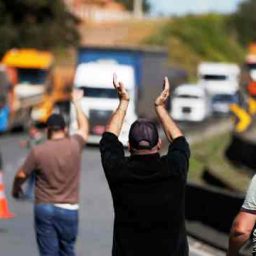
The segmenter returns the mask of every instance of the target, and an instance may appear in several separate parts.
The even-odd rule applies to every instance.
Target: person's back
[[[36,199],[35,197],[36,203],[69,203],[71,204],[78,203],[79,183],[80,173],[81,151],[85,142],[82,137],[78,135],[72,136],[54,140],[55,139],[48,140],[44,143],[33,148],[32,152],[33,158],[36,162],[36,171],[41,173],[37,177],[35,190]],[[25,163],[25,165],[29,165],[31,163]]]
[[[147,120],[138,120],[131,127],[129,137],[129,148],[131,152],[131,157],[125,157],[123,145],[118,141],[118,134],[120,127],[116,126],[123,121],[125,110],[128,104],[121,100],[119,107],[110,121],[107,131],[103,135],[100,145],[103,166],[109,185],[112,194],[115,214],[113,246],[112,255],[117,256],[161,255],[162,256],[184,256],[188,255],[188,246],[185,228],[185,211],[184,207],[185,203],[185,189],[188,167],[188,161],[190,154],[189,147],[185,139],[169,117],[165,109],[159,111],[160,119],[163,124],[165,130],[172,138],[167,155],[160,158],[159,152],[160,144],[157,130],[154,124]]]
[[[75,109],[77,114],[78,130],[75,135],[69,137],[67,134],[67,128],[64,118],[58,114],[54,114],[49,117],[47,121],[47,134],[48,140],[43,144],[33,147],[26,159],[23,165],[18,171],[15,177],[12,191],[13,197],[18,198],[23,194],[21,185],[34,173],[36,178],[35,189],[35,203],[34,210],[35,230],[39,251],[41,256],[53,256],[62,255],[75,256],[75,244],[78,232],[79,198],[79,188],[80,166],[82,150],[88,135],[88,120],[84,115],[81,106],[79,102],[82,97],[82,92],[74,91],[72,95]]]

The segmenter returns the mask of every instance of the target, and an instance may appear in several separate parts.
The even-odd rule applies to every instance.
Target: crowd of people
[[[157,256],[189,256],[189,250],[185,225],[185,191],[189,166],[190,151],[188,142],[181,131],[171,117],[165,107],[169,95],[170,87],[168,79],[164,78],[164,85],[162,91],[152,104],[152,108],[156,113],[169,145],[167,153],[160,157],[161,142],[156,124],[148,119],[138,119],[130,126],[128,149],[131,155],[126,158],[123,144],[118,140],[129,104],[129,94],[123,83],[118,81],[114,74],[113,83],[119,98],[119,104],[109,120],[100,142],[100,149],[102,165],[112,195],[115,218],[114,218],[112,256]],[[64,118],[58,114],[51,115],[47,122],[47,140],[36,145],[31,146],[30,151],[23,164],[18,170],[14,179],[12,193],[13,197],[17,199],[23,196],[23,184],[32,177],[36,177],[34,205],[35,231],[38,248],[41,256],[75,256],[75,245],[78,233],[79,217],[79,187],[82,151],[87,141],[89,129],[89,122],[82,110],[80,101],[83,96],[82,91],[74,90],[72,94],[72,101],[75,106],[78,129],[74,135],[70,136]],[[249,239],[253,232],[256,219],[256,178],[254,178],[240,212],[235,220],[231,231],[228,256],[234,256],[239,255],[239,250]]]

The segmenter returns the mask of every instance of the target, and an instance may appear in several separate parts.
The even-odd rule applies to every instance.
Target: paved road
[[[81,188],[80,234],[77,245],[77,256],[106,256],[111,255],[112,233],[112,225],[113,219],[112,202],[105,178],[101,166],[99,152],[97,148],[90,147],[86,147],[83,153],[82,165]],[[0,255],[9,256],[33,256],[38,255],[33,230],[33,206],[31,202],[23,201],[16,201],[11,198],[10,193],[11,185],[16,169],[22,163],[27,151],[18,147],[18,141],[25,136],[24,135],[9,135],[0,137],[0,148],[3,154],[4,164],[4,176],[6,187],[6,193],[9,201],[10,207],[17,216],[15,219],[6,221],[0,220]],[[195,256],[202,256],[217,255],[203,252],[196,242],[197,247],[193,247],[190,255]]]

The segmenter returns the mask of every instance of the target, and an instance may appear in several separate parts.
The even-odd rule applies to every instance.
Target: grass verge
[[[202,177],[203,171],[206,166],[218,177],[225,181],[237,190],[242,192],[246,191],[251,178],[250,173],[243,169],[233,165],[226,159],[225,155],[225,151],[230,142],[231,137],[229,132],[221,135],[211,137],[209,140],[191,145],[191,151],[192,153],[190,163],[190,169],[188,179],[199,184],[204,184]]]

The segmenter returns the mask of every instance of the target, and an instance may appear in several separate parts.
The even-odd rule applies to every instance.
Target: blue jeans
[[[75,256],[75,250],[74,250],[76,239],[78,232],[78,210],[69,210],[57,207],[52,204],[39,204],[35,206],[34,210],[35,220],[35,229],[38,247],[39,248],[40,256]]]

